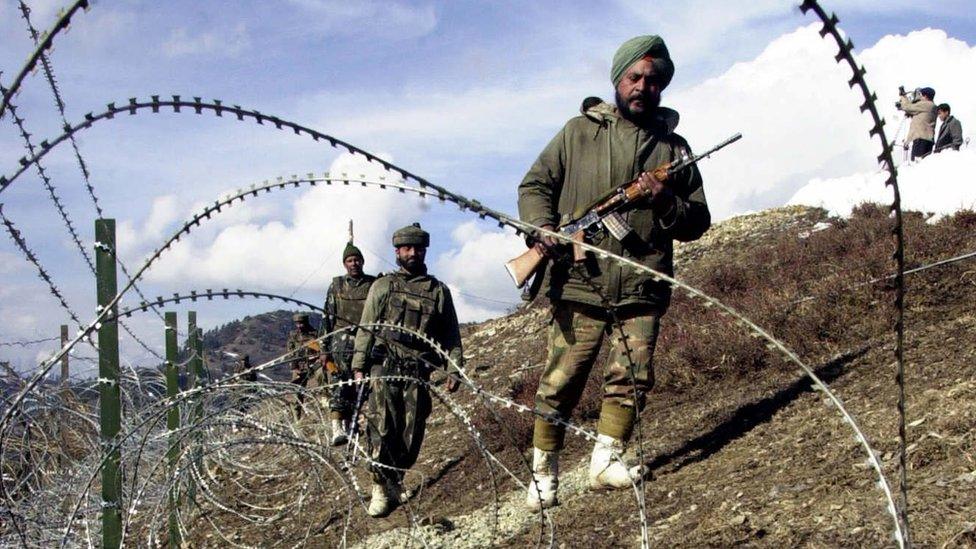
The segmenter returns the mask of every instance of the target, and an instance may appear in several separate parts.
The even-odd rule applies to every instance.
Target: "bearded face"
[[[427,248],[422,246],[404,245],[395,248],[397,263],[407,271],[413,273],[421,271],[425,266],[424,262],[426,254]]]
[[[621,116],[634,122],[648,121],[660,103],[663,84],[654,67],[653,58],[646,56],[637,61],[626,70],[616,87],[616,103]]]

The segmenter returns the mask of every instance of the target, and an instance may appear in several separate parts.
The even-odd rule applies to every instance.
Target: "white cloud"
[[[903,165],[899,169],[899,184],[903,209],[935,214],[932,221],[961,209],[976,209],[976,187],[972,180],[972,174],[976,172],[976,149],[969,148],[958,151],[946,151],[926,158],[916,163]],[[892,191],[884,185],[888,172],[874,171],[825,180],[815,179],[802,188],[789,200],[789,204],[798,204],[822,207],[835,215],[848,216],[854,207],[864,202],[890,204],[892,200]]]
[[[149,214],[144,221],[141,228],[137,228],[132,220],[124,220],[119,223],[117,233],[117,246],[122,256],[128,256],[131,252],[143,248],[147,245],[154,247],[161,245],[164,237],[164,230],[174,223],[180,220],[179,216],[177,196],[170,194],[154,198]]]
[[[226,57],[234,57],[247,50],[251,47],[251,40],[246,26],[242,21],[232,28],[211,30],[194,34],[185,27],[181,27],[174,29],[162,47],[163,53],[170,57],[176,57],[205,54]]]
[[[542,134],[554,133],[557,126],[575,113],[587,87],[578,80],[566,85],[580,91],[574,95],[566,87],[545,85],[546,76],[541,74],[539,80],[513,88],[503,86],[462,90],[452,93],[422,91],[397,92],[396,97],[374,98],[365,106],[360,95],[339,97],[327,92],[308,99],[302,111],[325,113],[320,124],[334,134],[358,143],[380,143],[385,147],[429,155],[429,151],[451,151],[452,158],[488,155],[521,153]],[[560,78],[573,79],[565,70]]]
[[[451,235],[457,247],[442,254],[435,263],[433,272],[451,287],[459,317],[462,322],[476,321],[499,315],[519,301],[519,293],[504,268],[504,263],[525,250],[524,242],[512,233],[486,230],[478,221],[469,221],[458,226]]]
[[[357,186],[325,185],[321,184],[302,193],[293,203],[289,221],[247,222],[232,224],[223,228],[211,239],[201,242],[190,236],[174,246],[149,273],[149,282],[179,283],[182,287],[196,287],[202,284],[218,287],[239,287],[251,289],[272,289],[277,292],[294,288],[314,273],[305,285],[305,289],[325,291],[332,273],[341,267],[340,255],[347,238],[348,219],[354,219],[357,244],[361,244],[368,265],[378,266],[382,261],[370,250],[388,250],[391,230],[418,219],[426,204],[412,195]],[[333,176],[346,174],[350,177],[390,181],[390,175],[377,164],[365,162],[364,157],[344,154],[335,160],[329,170]],[[234,208],[249,208],[247,201]],[[252,197],[249,202],[262,200]]]
[[[342,34],[366,34],[388,40],[421,37],[433,31],[437,24],[437,17],[433,5],[413,6],[399,2],[381,1],[370,1],[348,2],[333,0],[291,0],[291,3],[307,11],[308,15],[307,23],[308,27],[327,33]]]
[[[718,77],[702,83],[674,97],[672,102],[683,115],[680,130],[698,150],[703,148],[738,130],[744,134],[743,140],[701,164],[707,193],[714,217],[721,219],[742,211],[780,205],[813,176],[828,178],[873,170],[880,145],[868,138],[869,119],[858,111],[862,98],[847,87],[850,70],[833,62],[836,46],[820,37],[813,24],[774,40],[755,60],[737,64]],[[976,106],[962,102],[976,90],[976,50],[938,30],[926,30],[895,37],[886,37],[859,55],[867,68],[868,81],[880,97],[879,106],[889,121],[897,121],[893,105],[898,84],[933,85],[939,93],[937,99],[958,102],[960,120],[976,119]],[[898,126],[888,123],[889,138]]]

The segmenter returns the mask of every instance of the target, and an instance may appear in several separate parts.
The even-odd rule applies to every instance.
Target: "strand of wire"
[[[51,180],[43,166],[40,162],[34,162],[34,166],[46,190],[73,242],[93,275],[96,273],[94,262],[82,242]],[[16,107],[13,103],[8,103],[9,111],[30,155],[34,156],[35,147],[30,138],[31,134],[26,129],[24,119],[18,115]],[[142,347],[159,359],[163,358],[137,336],[127,324],[120,323],[125,331]],[[0,83],[0,91],[6,93],[6,88]],[[119,261],[121,268],[126,272],[124,265]]]
[[[69,125],[65,113],[65,103],[57,85],[52,65],[47,55],[42,51],[39,58],[44,74],[53,95],[60,117],[62,127]],[[86,188],[96,210],[98,217],[103,217],[103,213],[90,178],[90,173],[76,141],[72,135],[70,142],[85,183]],[[19,0],[19,6],[30,36],[36,48],[40,45],[40,35],[30,19],[30,9],[23,0]]]
[[[126,112],[132,115],[147,109],[157,112],[163,107],[171,107],[177,114],[184,106],[199,114],[206,110],[220,117],[225,112],[232,113],[240,120],[250,119],[258,123],[270,122],[278,129],[290,129],[297,134],[307,134],[315,140],[324,140],[334,147],[339,147],[379,164],[384,170],[415,181],[422,187],[412,191],[424,196],[436,195],[439,200],[451,201],[462,209],[471,211],[482,218],[490,217],[501,226],[509,226],[519,234],[548,235],[561,242],[569,242],[566,238],[553,232],[520,221],[432,183],[346,142],[298,124],[254,111],[248,111],[237,106],[227,107],[219,101],[205,102],[196,96],[192,102],[182,100],[179,96],[173,96],[172,101],[159,100],[159,96],[153,96],[149,102],[140,102],[133,97],[124,108],[109,104],[106,111],[98,115],[87,114],[84,121],[50,143],[42,141],[40,157],[65,139],[67,134],[89,127],[97,121],[114,118],[115,114]],[[691,298],[701,300],[708,306],[717,306],[721,314],[729,315],[741,326],[767,341],[771,347],[797,366],[814,381],[814,385],[825,392],[830,402],[836,407],[844,420],[850,424],[858,441],[868,454],[873,469],[879,478],[879,482],[890,507],[894,507],[887,481],[877,458],[863,433],[840,401],[806,364],[783,344],[744,316],[716,299],[671,277],[630,260],[585,243],[583,248],[619,264],[645,272],[659,280],[686,291]],[[141,275],[157,257],[191,226],[197,225],[229,202],[218,201],[202,213],[197,215],[152,255],[136,276]],[[0,175],[0,192],[11,184],[35,158],[21,160],[22,168],[8,178]],[[287,182],[280,179],[278,183],[262,186],[268,193],[273,187],[297,186],[301,183],[294,178]],[[394,187],[401,192],[407,192],[410,187],[378,182],[380,188]],[[253,188],[234,198],[243,200],[243,196],[250,194],[257,195],[257,188]],[[901,530],[901,523],[895,526]],[[899,522],[895,513],[895,523]]]
[[[799,7],[804,14],[812,10],[822,22],[821,37],[830,34],[838,46],[838,52],[834,60],[839,63],[845,62],[853,72],[848,84],[850,88],[858,88],[864,98],[859,110],[870,114],[873,124],[869,131],[869,136],[878,138],[882,150],[877,158],[878,162],[888,170],[889,176],[884,184],[893,190],[890,210],[894,215],[892,234],[895,240],[895,250],[893,255],[896,265],[894,305],[896,309],[895,326],[896,346],[895,346],[898,424],[899,454],[899,482],[900,504],[897,510],[900,524],[895,534],[896,542],[902,547],[911,547],[912,543],[909,516],[907,461],[906,405],[904,372],[904,307],[905,289],[904,278],[905,268],[903,219],[897,173],[892,154],[893,146],[886,137],[884,129],[885,122],[881,117],[877,108],[877,95],[871,91],[864,77],[867,70],[854,59],[854,45],[851,39],[843,37],[838,26],[839,20],[835,13],[828,15],[816,0],[803,0]]]
[[[19,90],[25,78],[36,66],[41,56],[52,47],[55,36],[69,27],[72,17],[80,10],[87,10],[89,6],[89,0],[76,0],[70,7],[59,11],[59,16],[50,30],[43,33],[40,37],[40,41],[33,52],[15,78],[8,91],[3,93],[0,102],[0,119],[5,114],[9,101]]]

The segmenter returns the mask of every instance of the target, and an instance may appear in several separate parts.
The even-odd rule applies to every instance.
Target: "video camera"
[[[921,96],[920,87],[910,92],[906,92],[905,87],[900,85],[898,89],[899,97],[908,97],[909,102],[913,103],[919,100]],[[901,110],[901,106],[900,101],[896,101],[895,105],[896,109]]]

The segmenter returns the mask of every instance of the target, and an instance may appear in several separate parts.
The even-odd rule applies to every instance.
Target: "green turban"
[[[611,77],[614,87],[618,85],[625,71],[638,60],[649,55],[654,59],[653,65],[657,73],[662,76],[664,88],[670,83],[674,73],[674,65],[670,57],[667,47],[662,39],[656,35],[645,35],[636,37],[628,40],[621,45],[613,57],[611,72]]]
[[[362,260],[363,254],[350,240],[345,247],[343,252],[342,259],[343,261],[347,258],[351,256],[359,256]]]

